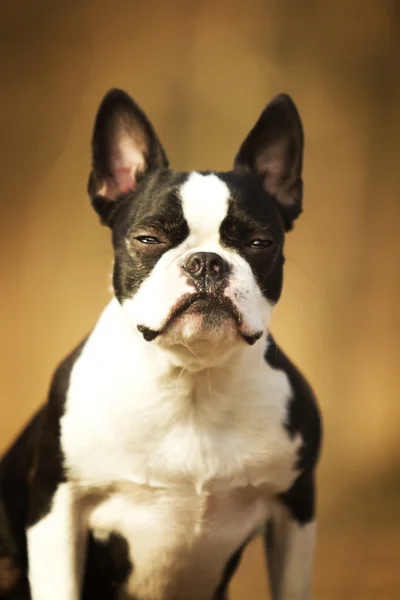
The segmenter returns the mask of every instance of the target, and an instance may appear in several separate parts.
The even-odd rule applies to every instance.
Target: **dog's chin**
[[[193,305],[170,322],[168,327],[162,332],[158,338],[158,344],[169,345],[180,343],[198,347],[197,348],[203,347],[208,350],[213,345],[219,345],[230,344],[239,340],[240,336],[237,324],[232,316],[222,310],[202,311],[199,306]]]
[[[240,344],[244,343],[234,319],[228,315],[211,315],[189,310],[173,320],[165,331],[156,338],[155,343],[169,353],[173,362],[178,366],[196,370],[205,367],[216,366],[226,361]]]
[[[239,346],[244,344],[253,345],[261,336],[263,332],[257,332],[252,335],[247,333],[240,314],[229,299],[198,294],[183,298],[171,312],[163,328],[159,331],[153,331],[142,326],[137,327],[147,341],[154,341],[157,345],[173,351],[190,361],[196,358],[200,360],[218,358],[218,361],[224,359]]]

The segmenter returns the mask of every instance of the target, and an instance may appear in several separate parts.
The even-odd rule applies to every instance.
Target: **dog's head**
[[[170,169],[165,152],[147,117],[127,94],[119,90],[112,90],[105,97],[98,111],[92,141],[92,168],[88,187],[92,202],[103,223],[111,228],[115,255],[113,281],[115,294],[133,325],[147,340],[170,348],[179,345],[193,349],[214,350],[221,357],[239,344],[254,344],[267,329],[272,310],[281,295],[284,257],[283,252],[284,236],[302,210],[302,162],[303,136],[300,118],[292,100],[286,95],[277,96],[267,107],[239,149],[232,171],[180,173]]]

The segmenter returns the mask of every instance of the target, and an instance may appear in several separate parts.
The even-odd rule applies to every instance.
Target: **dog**
[[[58,366],[52,379],[48,399],[3,457],[0,467],[0,597],[17,600],[224,600],[246,544],[259,534],[264,537],[271,592],[274,600],[309,600],[315,537],[315,474],[321,446],[321,417],[312,389],[269,334],[270,319],[282,290],[285,236],[302,210],[303,125],[291,97],[279,94],[267,106],[240,147],[230,172],[177,172],[172,170],[155,130],[141,108],[124,91],[112,89],[101,102],[94,125],[88,193],[103,225],[110,227],[114,253],[113,296],[88,337]]]

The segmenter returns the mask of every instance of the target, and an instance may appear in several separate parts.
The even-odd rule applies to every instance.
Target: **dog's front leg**
[[[274,509],[273,515],[268,524],[265,539],[270,583],[273,600],[309,600],[311,596],[311,580],[314,554],[315,538],[314,493],[314,484],[311,477],[301,477],[289,493],[284,495]]]
[[[28,574],[32,600],[78,600],[80,596],[80,590],[85,556],[86,536],[84,530],[84,523],[77,498],[70,483],[66,482],[59,485],[52,499],[50,508],[48,512],[27,529],[28,563]]]

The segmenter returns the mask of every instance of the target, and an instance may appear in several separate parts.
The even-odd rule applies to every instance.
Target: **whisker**
[[[317,281],[313,278],[309,271],[306,269],[296,261],[294,259],[286,257],[286,262],[292,263],[294,265],[305,275],[306,275],[310,282],[320,291],[322,291],[320,286]]]
[[[212,400],[212,391],[211,380],[210,369],[207,369],[208,380],[209,394],[209,398],[211,402]]]
[[[202,359],[189,347],[187,343],[186,343],[182,340],[179,342],[185,347],[201,362],[202,362]]]
[[[177,379],[175,383],[175,391],[177,390],[180,380],[181,379],[183,374],[187,368],[185,365],[181,370]]]

